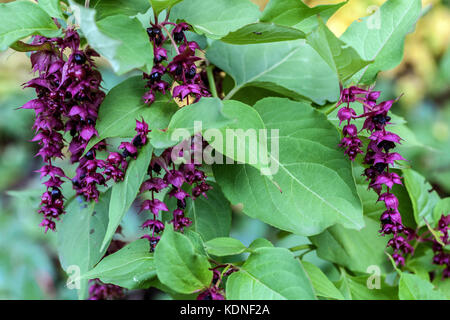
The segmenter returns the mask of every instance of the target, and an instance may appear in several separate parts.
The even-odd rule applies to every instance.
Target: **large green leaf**
[[[311,263],[306,261],[302,261],[303,266],[311,281],[317,296],[321,296],[321,297],[334,299],[341,300],[345,300],[342,294],[336,287],[318,267]]]
[[[440,199],[438,194],[433,190],[432,192],[432,187],[425,179],[422,175],[411,169],[404,169],[403,172],[405,185],[408,191],[412,204],[415,219],[418,226],[425,226],[427,221],[432,226],[437,223],[434,216],[433,211],[434,208]]]
[[[227,281],[226,287],[227,299],[236,300],[309,300],[316,299],[311,283],[299,260],[295,258],[290,251],[284,248],[278,248],[265,247],[254,250],[246,261],[240,268],[238,272],[231,274]]]
[[[117,72],[120,70],[121,64],[120,58],[117,53],[118,48],[122,43],[121,41],[110,37],[104,34],[98,27],[95,19],[96,13],[96,9],[90,9],[78,4],[72,0],[69,0],[70,6],[73,12],[75,19],[88,42],[90,46],[109,61],[114,71]]]
[[[400,63],[403,57],[404,39],[407,33],[411,32],[421,13],[421,0],[391,0],[385,2],[373,15],[361,19],[352,23],[342,36],[341,39],[355,49],[364,60],[374,60],[374,63],[370,65],[353,77],[354,82],[372,83],[374,79],[379,71],[392,69]]]
[[[223,103],[219,98],[202,98],[199,102],[185,106],[177,111],[172,117],[166,131],[154,130],[149,134],[150,140],[154,147],[160,149],[164,149],[175,145],[188,137],[204,130],[213,128],[218,129],[223,127],[233,121],[224,115],[222,111]]]
[[[351,77],[357,72],[369,64],[371,61],[366,61],[361,58],[354,48],[350,47],[336,37],[323,22],[319,17],[318,28],[307,36],[307,41],[320,55],[324,60],[338,75],[342,83]]]
[[[445,296],[439,291],[434,289],[433,285],[429,282],[416,275],[410,274],[403,272],[401,275],[399,285],[399,296],[400,300],[447,300]]]
[[[273,22],[282,25],[293,27],[301,30],[307,33],[313,30],[317,25],[317,21],[316,16],[319,15],[325,22],[339,9],[348,2],[347,1],[336,4],[326,5],[319,5],[312,8],[303,3],[301,0],[270,0],[263,12],[260,20],[263,22]]]
[[[379,235],[379,223],[369,218],[364,218],[366,226],[361,230],[350,230],[338,225],[331,227],[324,232],[318,235],[310,237],[311,242],[317,247],[317,255],[321,258],[344,266],[354,271],[366,273],[369,266],[376,265],[380,267],[383,272],[392,271],[392,267],[384,253],[388,239]]]
[[[180,293],[187,294],[200,290],[209,286],[212,279],[212,272],[210,269],[210,265],[206,256],[201,255],[196,252],[192,243],[189,238],[182,234],[174,231],[172,224],[166,224],[165,230],[161,239],[156,247],[154,256],[157,275],[162,284],[166,285],[171,289]]]
[[[31,35],[41,35],[51,37],[58,35],[59,31],[56,25],[48,14],[40,7],[36,4],[29,1],[22,0],[9,3],[0,3],[0,18],[1,22],[0,27],[0,51],[6,50],[10,45],[19,40]]]
[[[228,33],[236,30],[248,24],[256,22],[260,16],[260,12],[257,6],[248,0],[185,0],[174,6],[171,11],[171,18],[177,20],[183,20],[192,25],[197,33],[204,34],[212,38],[220,38],[227,35]]]
[[[233,44],[246,44],[263,43],[285,41],[305,38],[305,34],[300,30],[284,26],[277,25],[273,23],[262,23],[261,22],[247,25],[237,30],[230,33],[221,39],[221,41]]]
[[[111,200],[109,204],[109,218],[107,230],[103,240],[102,247],[103,248],[109,243],[113,236],[123,217],[128,210],[138,194],[140,187],[146,176],[153,152],[153,148],[150,143],[148,143],[140,149],[136,160],[131,160],[128,166],[124,180],[113,185],[111,193]]]
[[[97,13],[96,18],[99,20],[104,18],[108,16],[122,14],[128,16],[134,16],[140,13],[145,13],[150,7],[150,2],[147,0],[90,0],[90,8],[96,9]],[[75,0],[81,5],[86,2],[83,0]]]
[[[64,19],[64,15],[63,15],[60,3],[60,0],[39,0],[38,5],[43,9],[49,14],[49,16],[57,18]]]
[[[86,149],[87,151],[94,145],[103,139],[116,137],[127,138],[133,137],[135,133],[136,120],[141,121],[141,117],[145,120],[151,130],[159,129],[163,129],[167,127],[172,116],[178,109],[177,105],[171,99],[166,96],[160,95],[154,103],[150,106],[144,103],[142,97],[146,90],[144,87],[145,83],[141,76],[138,76],[127,79],[110,90],[100,107],[98,121],[97,119],[96,128],[99,135],[91,139]]]
[[[111,283],[129,289],[143,288],[148,287],[147,283],[156,277],[156,269],[154,266],[154,260],[153,255],[150,251],[149,241],[146,239],[140,239],[135,241],[116,252],[104,258],[91,270],[81,276],[81,278],[88,279],[98,278],[105,283]]]
[[[117,57],[120,61],[119,69],[116,71],[119,75],[137,68],[142,70],[147,73],[151,73],[153,62],[153,49],[148,37],[147,33],[138,19],[129,17],[124,15],[113,15],[115,16],[110,16],[97,22],[97,25],[101,32],[110,38],[120,40],[121,44],[117,49]]]
[[[339,98],[339,85],[337,75],[325,62],[318,53],[302,40],[275,43],[242,45],[226,44],[220,41],[215,41],[207,51],[207,59],[228,73],[235,80],[235,87],[226,95],[225,99],[229,99],[242,88],[249,85],[261,87],[298,99],[306,97],[319,104],[323,104],[326,100],[335,101]]]
[[[61,264],[64,270],[71,272],[77,271],[70,266],[78,267],[80,275],[90,270],[103,256],[106,250],[107,246],[101,250],[101,244],[105,235],[108,223],[108,206],[112,192],[108,191],[101,196],[98,203],[93,202],[89,203],[83,202],[81,198],[77,198],[71,201],[66,209],[67,213],[64,216],[62,221],[58,227],[59,229],[57,233],[58,239],[58,251]],[[80,281],[80,286],[79,295],[80,299],[85,299],[87,294],[87,279]],[[70,276],[76,276],[75,274]]]
[[[215,238],[205,242],[205,248],[208,253],[217,256],[223,256],[236,255],[242,253],[247,249],[238,239],[227,237],[218,237],[220,238]]]
[[[339,135],[333,125],[326,121],[325,116],[306,104],[280,98],[266,98],[258,102],[255,107],[268,130],[279,129],[279,154],[273,147],[277,142],[271,131],[268,135],[271,140],[270,155],[271,167],[274,173],[271,180],[266,176],[261,175],[260,171],[248,165],[213,165],[214,174],[225,195],[233,204],[242,203],[244,213],[281,229],[301,235],[309,235],[318,234],[331,225],[338,223],[350,228],[361,229],[364,225],[360,200],[357,194],[350,163],[338,147]]]

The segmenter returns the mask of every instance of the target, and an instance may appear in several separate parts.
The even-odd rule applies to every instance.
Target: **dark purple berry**
[[[82,54],[78,53],[75,53],[74,56],[74,62],[79,65],[84,64],[86,61],[86,57]]]
[[[184,33],[182,32],[175,32],[173,35],[173,37],[176,42],[180,42],[184,40]]]
[[[87,152],[85,156],[88,160],[93,160],[94,158],[94,152],[91,150]]]

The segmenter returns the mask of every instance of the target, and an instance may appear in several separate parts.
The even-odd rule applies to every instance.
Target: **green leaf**
[[[212,273],[208,259],[204,256],[196,253],[194,246],[188,237],[178,232],[174,232],[172,224],[166,224],[165,230],[161,239],[156,247],[154,256],[156,269],[158,278],[162,283],[177,292],[187,294],[200,290],[209,286],[212,279]]]
[[[103,249],[107,245],[112,238],[123,217],[130,207],[133,202],[136,198],[139,192],[140,187],[146,176],[153,152],[153,148],[150,143],[148,143],[140,149],[136,160],[133,160],[129,163],[124,180],[113,185],[111,195],[111,200],[109,204],[109,218],[107,231],[103,240],[102,247]]]
[[[121,45],[117,48],[116,54],[119,61],[119,69],[115,72],[119,75],[130,71],[134,69],[140,69],[147,73],[151,73],[153,65],[153,49],[148,37],[147,33],[137,18],[133,18],[123,15],[115,15],[113,16],[109,16],[97,22],[97,25],[101,32],[112,39],[116,39],[121,41]]]
[[[99,278],[102,282],[114,284],[129,289],[148,288],[148,282],[156,278],[156,269],[154,266],[154,261],[153,254],[150,253],[150,247],[148,239],[139,239],[125,246],[125,247],[101,260],[93,269],[81,276],[82,279],[90,279]]]
[[[345,42],[355,49],[363,59],[374,62],[355,76],[354,81],[371,84],[379,71],[392,69],[400,63],[403,57],[404,39],[407,33],[411,32],[421,13],[421,0],[396,0],[394,1],[386,1],[373,15],[358,20],[352,23],[342,36],[341,40]]]
[[[175,145],[185,139],[203,130],[213,128],[217,129],[229,124],[232,120],[224,116],[222,112],[223,102],[217,98],[202,98],[199,102],[185,106],[178,110],[172,117],[166,131],[153,130],[149,135],[150,141],[156,149],[164,149]]]
[[[434,217],[433,210],[440,198],[435,191],[429,192],[432,190],[432,186],[425,180],[425,178],[415,171],[411,169],[404,169],[403,172],[405,185],[411,200],[415,219],[418,226],[421,227],[426,225],[425,220],[433,227],[437,222]]]
[[[371,61],[364,61],[355,50],[347,45],[336,37],[328,28],[320,18],[319,19],[318,28],[307,36],[307,41],[320,55],[324,60],[338,75],[339,79],[343,82],[352,77],[357,72],[369,64]]]
[[[121,46],[122,42],[118,40],[105,35],[98,27],[95,20],[96,10],[86,8],[83,6],[78,4],[72,0],[68,0],[76,21],[80,27],[90,46],[109,61],[114,71],[117,72],[121,69],[121,63],[120,58],[117,53],[119,46]]]
[[[64,15],[63,15],[60,3],[60,0],[39,0],[38,5],[47,12],[50,17],[64,19]]]
[[[317,255],[321,258],[346,267],[353,271],[366,273],[369,266],[374,265],[378,265],[383,272],[393,271],[384,253],[386,246],[386,239],[378,235],[379,223],[365,216],[364,221],[367,226],[358,231],[354,230],[346,229],[338,225],[331,227],[324,232],[318,235],[310,237],[311,242],[317,247]]]
[[[446,300],[446,297],[439,291],[434,289],[433,285],[429,282],[416,275],[406,273],[402,271],[399,284],[399,299],[402,300]]]
[[[338,10],[348,2],[346,1],[337,4],[325,5],[319,5],[311,8],[305,4],[300,0],[271,0],[266,6],[259,21],[266,22],[273,22],[281,25],[293,27],[301,30],[307,33],[313,30],[317,25],[317,21],[316,16],[319,15],[325,22]]]
[[[157,15],[158,14],[164,10],[169,9],[170,9],[176,4],[184,0],[149,0],[153,9],[154,13],[155,11]]]
[[[312,263],[306,261],[302,261],[303,266],[306,272],[311,280],[314,290],[315,288],[316,295],[327,298],[335,299],[340,300],[345,300],[342,294],[320,269]]]
[[[207,198],[200,196],[194,201],[190,198],[186,198],[185,216],[192,220],[192,224],[189,229],[200,235],[205,241],[220,237],[228,237],[231,227],[232,212],[230,204],[223,194],[220,187],[217,183],[208,180],[208,184],[213,188],[207,192]],[[176,198],[170,198],[166,195],[164,201],[170,210],[174,210],[176,207]],[[191,192],[187,188],[186,191]]]
[[[80,274],[86,273],[102,258],[106,250],[107,246],[101,249],[101,244],[106,232],[108,221],[108,205],[110,200],[111,192],[109,191],[100,196],[98,204],[94,202],[86,203],[80,198],[73,199],[66,208],[66,212],[60,225],[57,233],[58,241],[58,251],[61,264],[64,270],[70,273],[71,276],[77,276],[71,272],[77,271],[70,266],[79,267]],[[87,279],[80,282],[79,298],[83,300],[87,298]]]
[[[316,51],[302,40],[277,43],[242,45],[236,45],[226,44],[220,41],[215,41],[207,51],[207,59],[230,75],[235,80],[235,87],[226,95],[225,99],[230,99],[237,92],[245,86],[256,86],[268,89],[296,99],[301,99],[305,97],[319,104],[324,104],[326,100],[335,101],[339,98],[339,85],[337,76]]]
[[[284,248],[274,248],[266,247],[257,249],[253,252],[242,266],[238,272],[231,274],[227,281],[226,287],[227,299],[234,300],[304,300],[316,299],[311,283],[299,260],[295,258],[291,252]]]
[[[231,32],[227,35],[221,39],[221,41],[233,44],[247,44],[264,43],[273,42],[286,41],[305,38],[305,33],[297,29],[292,28],[284,26],[277,25],[273,23],[262,23],[260,22],[247,25],[235,31]]]
[[[380,275],[379,282],[380,288],[374,286],[376,284],[376,280],[370,279],[370,275],[367,275],[355,277],[349,275],[344,272],[341,277],[341,278],[336,284],[339,289],[343,292],[346,299],[349,300],[398,300],[397,289],[398,288],[390,286],[385,283],[385,277]],[[369,288],[369,283],[373,286],[372,289]]]
[[[211,38],[217,39],[225,36],[230,32],[234,31],[248,24],[257,22],[260,15],[259,7],[248,0],[185,0],[174,6],[171,11],[171,19],[178,20],[183,20],[192,25],[194,29],[197,33],[204,34]]]
[[[122,14],[128,16],[134,16],[138,14],[147,12],[150,7],[150,4],[148,0],[90,0],[90,7],[96,9],[97,13],[96,19],[100,20],[108,16]],[[80,4],[84,4],[85,0],[77,0]]]
[[[356,189],[350,163],[338,147],[339,135],[333,125],[325,120],[325,116],[306,104],[280,98],[266,98],[258,102],[255,107],[268,130],[279,130],[279,141],[276,141],[273,131],[268,134],[271,141],[270,166],[274,173],[270,179],[258,170],[246,164],[224,165],[213,165],[215,179],[221,187],[225,195],[233,204],[243,203],[243,213],[281,229],[301,235],[311,235],[319,233],[331,225],[338,223],[350,228],[359,229],[364,226],[361,204]],[[273,145],[279,145],[279,152]]]
[[[210,254],[217,256],[225,256],[236,255],[242,253],[247,249],[238,239],[227,237],[222,237],[218,238],[215,238],[205,242],[206,251]]]
[[[22,0],[24,1],[16,1],[8,3],[0,3],[0,18],[1,22],[0,27],[0,51],[6,50],[10,45],[19,40],[32,35],[41,35],[49,37],[57,36],[60,32],[50,16],[40,7],[36,4],[29,1]]]
[[[136,120],[144,119],[149,125],[149,129],[153,130],[166,128],[172,116],[178,109],[176,103],[171,99],[166,96],[161,95],[157,97],[156,101],[150,106],[144,103],[142,97],[146,90],[144,87],[145,83],[141,76],[135,76],[127,79],[116,86],[109,91],[100,107],[98,119],[96,123],[96,129],[99,135],[91,139],[86,148],[86,152],[97,143],[104,139],[113,137],[130,138],[136,134],[135,130]]]

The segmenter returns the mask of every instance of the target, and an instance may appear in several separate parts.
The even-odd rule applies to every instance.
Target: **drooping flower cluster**
[[[187,104],[189,104],[189,96],[195,96],[193,102],[197,102],[202,97],[210,96],[209,92],[205,86],[200,73],[197,72],[197,65],[194,63],[202,59],[195,55],[195,50],[199,49],[199,45],[194,41],[189,42],[186,37],[185,32],[191,27],[185,23],[176,24],[166,21],[159,24],[156,23],[147,29],[148,35],[153,44],[154,52],[154,65],[151,74],[144,73],[144,79],[148,79],[147,86],[150,89],[144,94],[143,98],[146,103],[151,104],[156,100],[155,92],[160,92],[164,95],[171,85],[161,78],[165,75],[169,75],[178,85],[173,88],[172,95],[181,100],[188,99]],[[165,62],[168,58],[168,52],[163,46],[169,39],[177,54],[170,62]],[[166,28],[167,25],[173,25],[173,29],[170,33]],[[163,30],[167,33],[165,37]]]
[[[386,130],[386,125],[390,124],[391,118],[388,113],[395,100],[384,101],[377,104],[380,92],[360,88],[354,86],[341,90],[341,95],[338,105],[347,104],[338,111],[339,122],[348,122],[343,128],[343,138],[339,146],[345,148],[345,152],[353,162],[358,154],[365,154],[360,148],[362,143],[358,136],[357,127],[350,121],[360,118],[366,119],[361,130],[365,129],[370,133],[369,142],[364,159],[364,164],[368,165],[363,174],[369,182],[369,188],[375,191],[379,196],[378,201],[384,202],[386,209],[381,216],[381,235],[388,235],[392,234],[393,238],[388,241],[388,246],[393,249],[393,257],[398,265],[404,265],[405,260],[402,254],[413,254],[413,247],[407,242],[414,236],[413,231],[403,225],[401,215],[398,209],[399,205],[398,199],[391,191],[395,184],[402,184],[400,175],[389,170],[389,165],[393,165],[395,160],[405,160],[400,154],[391,151],[401,139],[398,135]],[[363,106],[363,113],[359,116],[349,104],[354,102],[360,102]]]
[[[450,236],[449,232],[450,228],[450,215],[442,215],[438,222],[437,231],[441,234],[440,239],[444,245],[444,246],[438,241],[433,236],[433,243],[432,248],[434,253],[433,262],[434,264],[441,265],[445,266],[443,273],[443,278],[450,278],[450,254],[448,251],[446,252],[444,247],[450,245]]]
[[[149,179],[143,182],[140,189],[141,193],[148,191],[151,193],[151,198],[144,201],[141,206],[141,211],[145,210],[150,212],[152,218],[145,221],[141,227],[149,229],[151,233],[143,236],[150,241],[151,249],[153,251],[160,238],[159,234],[164,230],[164,225],[159,216],[161,211],[169,211],[167,205],[162,201],[154,197],[158,193],[167,188],[171,188],[168,193],[169,197],[174,197],[177,201],[177,208],[172,212],[173,216],[170,221],[173,225],[175,230],[182,232],[185,227],[189,227],[193,222],[183,214],[186,207],[186,199],[190,198],[194,200],[201,195],[206,196],[206,192],[212,188],[206,181],[206,175],[192,159],[187,163],[182,163],[177,168],[175,163],[178,159],[183,157],[182,151],[174,151],[174,148],[168,148],[158,157],[153,157],[148,169]],[[203,141],[200,135],[195,135],[191,141],[191,152],[196,148],[203,148]],[[192,186],[190,194],[182,188],[184,184]]]
[[[61,192],[62,178],[67,178],[62,169],[53,165],[52,160],[56,158],[63,158],[63,149],[66,145],[62,135],[68,131],[72,138],[68,146],[72,162],[77,162],[91,137],[97,134],[95,126],[99,106],[104,97],[104,92],[100,90],[101,75],[95,68],[92,57],[99,55],[90,48],[80,50],[80,39],[78,34],[73,28],[67,28],[62,38],[48,38],[40,36],[34,36],[32,45],[39,45],[48,44],[50,49],[36,51],[30,55],[33,71],[38,72],[38,76],[26,83],[25,87],[35,88],[37,98],[26,103],[22,108],[29,109],[34,109],[36,115],[35,122],[33,127],[37,133],[33,140],[38,142],[41,148],[38,153],[46,163],[39,171],[42,177],[50,176],[45,183],[47,190],[43,195],[39,212],[43,214],[44,218],[41,224],[46,230],[55,228],[54,220],[58,220],[60,215],[64,213],[63,197]],[[65,57],[64,52],[69,52],[68,58]]]

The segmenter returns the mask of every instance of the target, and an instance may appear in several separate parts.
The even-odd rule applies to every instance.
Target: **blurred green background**
[[[42,166],[41,158],[35,158],[36,145],[28,141],[34,136],[31,129],[34,115],[32,110],[15,110],[35,95],[31,90],[22,90],[21,85],[32,78],[29,59],[26,54],[8,51],[0,53],[0,299],[76,299],[76,291],[65,288],[66,277],[59,264],[56,252],[56,233],[44,234],[39,224],[41,219],[37,212],[40,195],[43,191],[38,174],[33,172]],[[399,103],[394,106],[393,112],[404,117],[419,142],[416,146],[404,147],[402,152],[414,169],[426,177],[441,196],[450,196],[450,72],[450,0],[424,0],[423,5],[433,5],[418,24],[415,31],[406,38],[404,62],[396,68],[380,75],[376,88],[383,90],[383,98],[391,98],[404,94]],[[272,229],[262,223],[235,213],[232,236],[239,238],[246,246],[256,237],[267,237],[280,246],[292,246],[306,241],[294,236],[278,239]],[[371,14],[384,0],[350,0],[327,24],[338,35],[342,34],[354,19]],[[99,62],[103,76],[105,89],[109,89],[121,80],[113,74],[107,64]],[[129,224],[128,232],[131,238],[137,238],[132,233],[138,226],[134,215],[128,214],[125,223],[125,235]],[[341,2],[332,0],[304,0],[310,6]],[[307,260],[327,266],[313,254],[308,254]],[[128,298],[143,298],[145,293],[133,293]],[[252,0],[263,8],[268,0]]]

